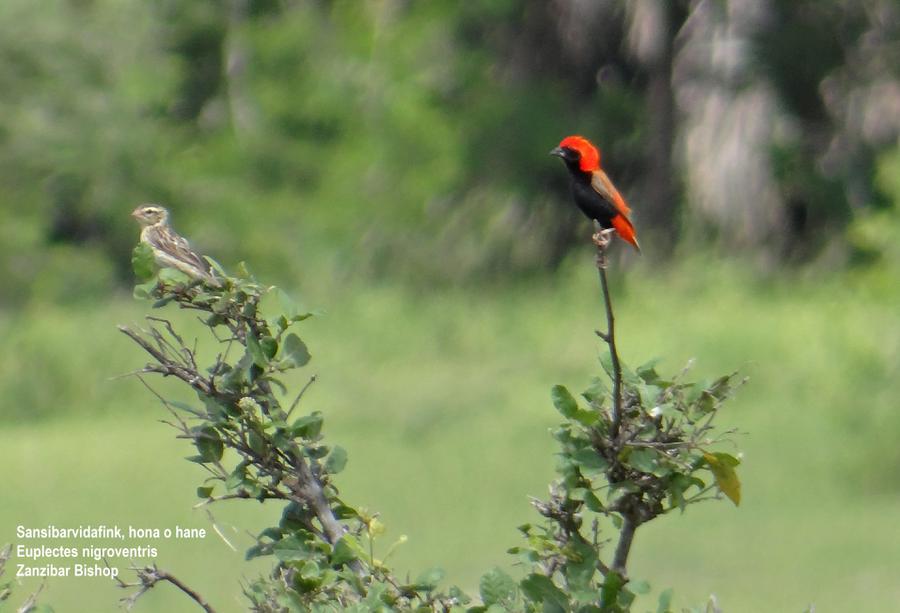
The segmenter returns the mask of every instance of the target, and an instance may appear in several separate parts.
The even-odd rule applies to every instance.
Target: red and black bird
[[[621,195],[601,167],[599,150],[588,140],[581,136],[567,136],[549,153],[561,158],[570,172],[572,194],[576,204],[587,217],[597,221],[603,229],[613,228],[620,237],[631,244],[640,252],[635,230],[630,218],[630,209]]]

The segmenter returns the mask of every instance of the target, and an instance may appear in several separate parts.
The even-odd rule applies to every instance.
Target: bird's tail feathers
[[[635,248],[640,254],[641,250],[636,235],[634,227],[630,220],[626,216],[619,214],[612,218],[611,222],[620,237],[635,247]]]

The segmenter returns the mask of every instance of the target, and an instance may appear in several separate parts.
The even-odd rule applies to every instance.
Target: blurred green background
[[[0,329],[6,350],[0,354],[4,503],[0,507],[0,542],[15,541],[15,525],[110,523],[148,527],[213,526],[204,510],[191,510],[202,472],[180,459],[192,452],[162,423],[163,409],[135,379],[117,378],[145,361],[113,325],[140,321],[149,306],[131,299],[130,253],[139,231],[127,214],[142,201],[168,205],[176,228],[228,268],[245,259],[260,279],[284,287],[324,315],[303,324],[318,379],[304,403],[326,413],[326,434],[351,452],[340,486],[348,501],[381,512],[388,529],[382,552],[403,533],[410,538],[393,557],[400,571],[445,567],[449,581],[474,591],[478,576],[494,565],[510,566],[517,524],[533,519],[527,496],[544,496],[553,468],[551,385],[583,389],[596,372],[601,308],[586,223],[569,202],[564,168],[546,154],[565,134],[582,133],[601,145],[606,168],[631,203],[644,252],[639,258],[619,246],[612,278],[623,358],[635,365],[657,356],[673,372],[694,357],[696,377],[740,370],[752,378],[724,417],[742,433],[744,504],[711,504],[653,522],[637,534],[631,573],[659,590],[672,586],[679,606],[698,605],[713,593],[728,612],[889,610],[900,601],[900,446],[900,7],[892,0],[605,1],[201,0],[4,0],[0,5]],[[243,610],[239,584],[265,571],[266,564],[243,564],[242,551],[279,509],[236,504],[212,510],[237,551],[213,535],[200,542],[159,542],[159,563],[205,594],[222,612]],[[114,611],[122,591],[101,579],[54,579],[40,596],[59,610]],[[164,586],[142,598],[136,611],[191,610],[183,598]],[[22,598],[39,583],[28,580],[15,594]]]

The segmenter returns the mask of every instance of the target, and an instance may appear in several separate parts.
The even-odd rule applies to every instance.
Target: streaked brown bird
[[[169,223],[169,213],[164,207],[154,204],[144,204],[137,207],[131,214],[141,225],[140,241],[151,247],[156,262],[159,266],[177,269],[194,279],[215,287],[221,286],[221,282],[215,277],[209,264],[204,257],[192,250],[188,241],[173,230]]]

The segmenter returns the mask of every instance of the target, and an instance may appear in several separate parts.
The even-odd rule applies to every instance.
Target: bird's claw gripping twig
[[[593,243],[597,246],[599,250],[605,250],[610,243],[612,235],[616,230],[613,228],[606,228],[608,229],[603,229],[593,234],[592,239]]]
[[[606,252],[612,239],[612,234],[616,231],[612,228],[602,229],[593,234],[592,241],[597,248],[596,263],[597,267],[601,269],[605,269],[607,265]]]

